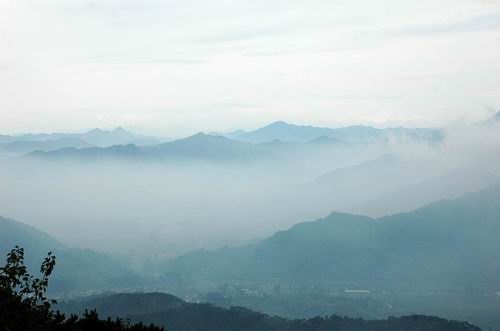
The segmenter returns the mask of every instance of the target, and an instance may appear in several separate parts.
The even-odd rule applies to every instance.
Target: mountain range
[[[205,135],[200,133],[193,136],[177,140],[175,144],[164,145],[165,139],[140,135],[128,131],[120,127],[110,131],[103,130],[98,128],[82,133],[65,133],[8,135],[0,135],[0,156],[5,157],[17,156],[35,151],[48,152],[63,149],[67,149],[64,153],[78,154],[68,149],[98,148],[107,148],[117,145],[134,145],[140,147],[158,145],[150,151],[161,151],[166,154],[182,154],[186,156],[188,150],[192,153],[210,154],[212,158],[225,157],[226,153],[230,153],[242,155],[245,145],[238,145],[233,142],[231,147],[229,140],[234,141],[255,144],[263,144],[260,149],[276,149],[276,144],[266,146],[265,143],[278,142],[292,142],[305,143],[309,142],[311,146],[315,145],[320,146],[340,144],[385,143],[392,141],[407,142],[423,141],[430,143],[440,143],[444,137],[444,130],[431,128],[391,128],[381,129],[365,126],[352,126],[333,129],[319,127],[294,125],[282,121],[278,121],[249,132],[238,130],[224,134],[213,134]],[[186,146],[187,141],[201,141],[203,137],[218,137],[218,146],[214,139],[207,145],[202,145],[198,147]],[[99,151],[95,150],[83,153],[106,155],[106,151]],[[221,140],[221,136],[228,138],[225,141]],[[246,151],[251,149],[247,144]],[[116,155],[116,150],[110,153]],[[288,145],[287,147],[300,147]],[[233,151],[228,152],[227,147]]]
[[[114,145],[132,144],[143,145],[157,144],[162,141],[160,139],[136,134],[128,131],[120,127],[110,130],[105,130],[97,128],[81,133],[54,133],[48,134],[44,133],[38,134],[26,134],[15,136],[7,136],[10,138],[4,138],[1,140],[5,142],[12,141],[49,141],[64,138],[70,138],[79,139],[90,145],[100,147],[108,147]]]
[[[260,150],[251,144],[232,140],[221,136],[213,136],[199,133],[192,136],[170,142],[149,146],[137,146],[133,144],[123,145],[116,145],[105,148],[94,147],[81,149],[73,148],[65,148],[50,152],[36,151],[26,155],[31,158],[46,159],[59,159],[70,158],[82,160],[94,160],[110,158],[145,160],[193,160],[226,161],[235,160],[246,161],[271,156],[267,151]]]
[[[386,128],[377,128],[359,125],[336,128],[319,127],[303,125],[296,125],[281,121],[277,121],[251,131],[237,130],[225,133],[210,133],[209,136],[223,136],[232,140],[254,144],[270,143],[274,141],[303,143],[310,142],[314,144],[361,144],[397,142],[424,142],[433,144],[443,142],[446,132],[441,128],[406,128],[402,127]],[[125,145],[132,144],[138,146],[148,146],[162,144],[166,139],[135,134],[119,127],[113,130],[108,131],[97,128],[83,133],[66,133],[7,135],[0,135],[0,155],[14,156],[35,151],[52,151],[62,148],[108,147],[115,145]],[[500,111],[485,123],[498,123],[500,119]]]
[[[500,265],[497,260],[497,254],[500,250],[500,242],[497,235],[500,231],[500,185],[496,185],[475,193],[469,193],[458,199],[435,202],[411,212],[397,214],[376,219],[368,217],[334,212],[327,217],[316,221],[298,224],[287,230],[279,232],[255,244],[235,248],[227,247],[215,251],[197,250],[170,261],[165,270],[188,278],[218,280],[216,281],[271,280],[286,283],[325,283],[340,286],[391,288],[417,288],[461,290],[472,287],[492,290],[499,287]]]
[[[444,331],[448,330],[461,331],[479,331],[479,328],[466,322],[458,322],[430,316],[420,316],[416,315],[377,320],[364,320],[360,318],[339,317],[335,315],[327,317],[316,317],[308,319],[287,319],[262,313],[241,307],[222,308],[208,304],[187,302],[169,294],[159,293],[122,293],[88,298],[60,303],[57,308],[68,314],[82,314],[85,309],[94,309],[102,316],[118,317],[127,319],[134,323],[142,322],[147,325],[151,323],[156,325],[163,326],[172,331],[289,331],[320,331],[324,330],[353,331],[398,331],[403,330],[426,331]]]
[[[9,142],[0,143],[0,155],[13,156],[30,153],[30,152],[38,150],[41,151],[51,151],[69,147],[78,148],[83,148],[90,147],[93,146],[80,139],[76,138],[57,138],[57,139],[41,141],[35,141],[17,140]]]
[[[104,148],[116,145],[122,145],[133,144],[138,146],[153,145],[161,143],[163,139],[135,134],[128,131],[120,127],[110,131],[97,128],[83,133],[77,133],[27,134],[12,136],[4,135],[0,135],[0,155],[11,156],[16,156],[36,151],[54,151],[63,148],[73,148],[78,149],[92,147],[99,147]]]
[[[349,143],[364,143],[385,142],[396,139],[402,141],[425,141],[433,143],[440,142],[444,137],[444,133],[442,129],[434,128],[388,128],[382,129],[366,126],[353,126],[338,128],[331,128],[308,126],[303,126],[291,124],[282,121],[278,121],[252,131],[246,132],[236,131],[226,135],[232,139],[253,143],[263,143],[275,140],[279,140],[287,142],[305,142],[317,139],[321,137],[325,137]]]

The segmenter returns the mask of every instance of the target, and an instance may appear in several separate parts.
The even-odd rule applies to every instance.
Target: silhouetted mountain
[[[332,133],[332,129],[326,128],[320,128],[309,126],[297,126],[281,121],[277,121],[256,130],[244,133],[234,136],[234,139],[254,143],[260,143],[269,142],[275,140],[305,142],[314,139],[323,135],[328,136]]]
[[[12,220],[4,218],[0,216],[0,251],[3,256],[16,245],[22,246],[26,251],[39,253],[43,256],[49,251],[57,249],[64,249],[64,245],[57,241],[56,239],[32,226]]]
[[[127,286],[132,281],[138,281],[128,273],[125,266],[120,262],[101,253],[86,249],[69,248],[49,235],[27,224],[0,217],[0,256],[4,257],[15,245],[25,248],[27,266],[38,268],[40,261],[49,251],[53,252],[57,259],[57,267],[51,282],[51,290],[55,292],[86,289],[94,289]]]
[[[480,329],[468,323],[452,321],[428,316],[410,316],[397,318],[393,317],[386,320],[378,320],[368,321],[338,316],[324,317],[317,317],[306,320],[291,320],[265,314],[240,307],[233,307],[227,309],[207,304],[189,303],[168,294],[156,293],[135,293],[133,294],[119,294],[61,303],[57,307],[67,313],[75,313],[80,314],[86,309],[96,309],[101,316],[119,317],[129,319],[133,322],[152,323],[165,327],[170,331],[237,331],[241,330],[250,331],[311,331],[326,330],[353,331],[401,331],[405,330],[424,331],[476,331]]]
[[[340,141],[352,143],[384,142],[396,139],[402,141],[416,141],[439,142],[443,139],[443,132],[441,129],[427,128],[418,128],[414,129],[404,128],[391,128],[381,129],[365,126],[352,126],[334,129],[330,128],[307,126],[301,126],[290,124],[282,121],[278,121],[255,130],[231,136],[233,139],[253,143],[262,143],[274,140],[304,142],[313,140],[323,136],[336,139]]]
[[[57,150],[63,148],[71,147],[79,149],[82,148],[90,147],[91,145],[80,139],[76,138],[59,138],[52,140],[34,141],[16,140],[6,143],[0,143],[0,155],[3,154],[11,156],[16,156],[29,153],[35,151],[50,151]]]
[[[203,133],[199,133],[186,138],[173,141],[150,147],[144,149],[148,156],[152,158],[168,158],[191,159],[214,160],[246,159],[250,160],[260,157],[268,156],[267,154],[260,151],[250,144],[236,141],[220,136],[207,135]]]
[[[187,138],[152,146],[138,147],[134,145],[117,145],[105,148],[96,148],[98,147],[80,149],[68,148],[50,152],[32,152],[29,157],[48,159],[54,159],[61,158],[85,160],[95,160],[111,158],[116,159],[159,160],[194,160],[217,161],[222,160],[226,161],[235,160],[246,161],[270,156],[270,154],[256,148],[251,144],[231,140],[221,136],[213,136],[199,133]]]
[[[468,194],[458,199],[437,202],[408,213],[403,213],[377,219],[347,214],[337,213],[316,221],[298,224],[288,230],[280,232],[256,244],[237,248],[226,248],[211,252],[202,250],[192,252],[171,261],[167,266],[167,271],[195,279],[234,280],[274,280],[291,283],[304,282],[312,283],[347,284],[358,287],[403,288],[452,289],[463,290],[471,286],[491,290],[500,287],[500,265],[497,260],[497,253],[500,249],[498,235],[500,228],[500,184],[476,193]]]
[[[73,159],[82,161],[89,160],[118,159],[136,159],[145,155],[142,149],[134,145],[115,145],[107,148],[93,147],[80,149],[72,148],[64,148],[54,151],[45,152],[41,151],[36,151],[27,155],[28,157],[48,160],[65,159]]]
[[[3,136],[0,142],[12,142],[16,141],[33,142],[46,142],[64,139],[72,139],[77,145],[69,145],[66,147],[71,147],[80,148],[81,141],[85,143],[89,146],[104,147],[109,147],[115,145],[119,145],[134,144],[140,146],[151,145],[161,143],[160,139],[145,136],[132,133],[120,127],[116,128],[116,129],[109,131],[97,128],[83,133],[56,133],[48,134],[44,133],[38,134],[25,134],[17,136]]]

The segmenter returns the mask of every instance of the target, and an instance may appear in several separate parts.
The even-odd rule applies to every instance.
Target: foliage
[[[291,320],[265,314],[239,307],[227,309],[206,304],[191,304],[166,294],[123,294],[106,298],[107,306],[119,307],[119,312],[138,322],[132,325],[131,321],[120,318],[101,320],[96,310],[85,310],[81,319],[74,314],[68,318],[60,312],[55,312],[50,308],[54,301],[46,297],[49,278],[55,266],[55,258],[50,252],[44,260],[40,268],[41,277],[37,278],[29,274],[24,263],[24,249],[16,247],[8,254],[6,265],[0,269],[0,330],[13,331],[160,331],[165,329],[152,325],[146,326],[141,322],[154,323],[158,325],[168,325],[172,330],[195,331],[318,331],[326,330],[349,331],[400,331],[404,330],[417,331],[478,331],[479,328],[464,322],[458,322],[427,316],[412,316],[373,321],[336,316],[315,318],[304,320]],[[100,312],[106,310],[101,307]]]
[[[24,263],[24,249],[17,246],[8,253],[5,266],[0,269],[0,329],[10,331],[113,331],[158,331],[163,329],[151,325],[146,327],[141,323],[132,325],[127,321],[120,319],[110,320],[100,320],[96,311],[85,311],[81,319],[74,315],[67,318],[59,312],[54,312],[50,306],[56,302],[46,296],[49,280],[56,263],[55,257],[50,251],[41,264],[40,271],[41,276],[38,278],[28,273],[27,269]]]

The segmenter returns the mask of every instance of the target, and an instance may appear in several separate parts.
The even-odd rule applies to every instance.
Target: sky
[[[224,131],[255,128],[277,120],[300,124],[334,127],[357,124],[378,126],[442,126],[453,122],[482,120],[500,109],[500,0],[253,0],[249,1],[225,0],[98,0],[0,0],[0,133],[75,131],[97,127],[108,128],[122,126],[139,132],[175,136],[201,131]]]

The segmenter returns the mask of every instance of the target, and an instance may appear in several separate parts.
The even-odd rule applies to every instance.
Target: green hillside
[[[201,250],[192,252],[171,261],[166,266],[166,271],[190,278],[221,280],[260,280],[290,282],[305,281],[309,282],[353,284],[357,286],[393,288],[403,287],[408,288],[423,284],[429,288],[462,290],[475,283],[486,289],[496,288],[500,282],[497,276],[500,272],[500,264],[496,259],[500,246],[498,235],[500,228],[500,184],[479,192],[468,194],[459,199],[436,202],[414,211],[376,219],[360,216],[338,213],[333,213],[324,219],[298,224],[287,230],[279,232],[257,244],[238,248],[225,248],[212,252]]]

